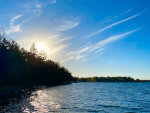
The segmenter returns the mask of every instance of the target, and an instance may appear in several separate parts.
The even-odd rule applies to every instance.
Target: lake
[[[6,106],[0,107],[1,108],[1,112],[10,112],[14,113],[23,112],[35,112],[39,113],[56,112],[67,113],[74,112],[78,113],[82,112],[86,113],[91,112],[96,113],[94,112],[107,113],[150,113],[150,83],[146,82],[144,83],[75,83],[67,85],[58,86],[47,88],[33,92],[32,95],[27,98],[23,97],[18,101],[18,100],[9,104]]]

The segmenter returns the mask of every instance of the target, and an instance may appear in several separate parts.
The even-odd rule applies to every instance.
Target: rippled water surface
[[[15,113],[22,112],[35,112],[39,113],[56,112],[66,113],[75,112],[79,113],[82,112],[86,113],[89,112],[111,113],[135,113],[133,112],[142,113],[150,113],[150,83],[73,83],[73,84],[61,86],[58,86],[44,89],[33,92],[31,96],[27,98],[23,98],[18,101],[19,102],[10,103],[9,105],[5,106],[1,112],[11,112]]]

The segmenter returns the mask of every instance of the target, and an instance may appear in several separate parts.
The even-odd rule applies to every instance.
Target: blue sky
[[[1,32],[5,32],[8,38],[17,41],[21,46],[28,50],[33,42],[36,44],[39,51],[44,49],[47,53],[47,58],[60,62],[64,66],[71,71],[74,76],[86,77],[91,76],[130,76],[135,78],[146,79],[150,79],[150,36],[149,32],[150,24],[150,0],[123,0],[125,1],[117,0],[31,0],[9,0],[0,0],[0,24]]]

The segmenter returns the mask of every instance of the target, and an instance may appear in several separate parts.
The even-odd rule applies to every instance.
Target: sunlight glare
[[[37,44],[37,49],[39,52],[45,50],[43,51],[47,52],[47,48],[45,44],[41,43]]]

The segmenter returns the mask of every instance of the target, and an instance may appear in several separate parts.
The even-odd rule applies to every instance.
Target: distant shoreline
[[[81,81],[77,83],[139,83],[150,82],[150,80],[146,81],[139,81],[127,82],[85,82]]]
[[[150,82],[150,80],[145,80],[135,79],[131,77],[123,77],[119,76],[115,77],[111,77],[107,76],[109,77],[88,77],[80,78],[76,78],[78,82],[115,82],[113,83],[120,82]]]

